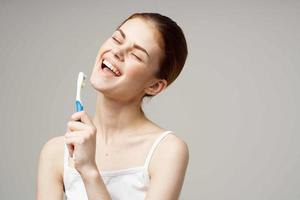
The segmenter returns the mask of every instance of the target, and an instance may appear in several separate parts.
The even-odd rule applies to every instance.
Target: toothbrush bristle
[[[86,78],[85,77],[83,79],[82,86],[83,88],[86,84]]]
[[[86,75],[82,72],[80,72],[79,75],[80,78],[81,76],[81,82],[80,80],[81,84],[81,88],[83,88],[85,86],[86,82]]]

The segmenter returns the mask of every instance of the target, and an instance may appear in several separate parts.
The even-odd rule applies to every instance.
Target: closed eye
[[[120,44],[121,43],[116,37],[112,37],[112,38],[116,43]]]
[[[130,53],[140,61],[142,61],[142,59],[138,57],[138,56],[133,53]]]

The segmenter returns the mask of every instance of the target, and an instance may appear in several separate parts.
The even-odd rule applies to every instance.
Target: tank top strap
[[[68,165],[68,161],[69,153],[66,143],[64,143],[64,169],[67,169]]]
[[[166,131],[161,134],[154,142],[151,147],[149,152],[148,152],[144,166],[147,170],[148,172],[148,166],[149,168],[150,161],[156,148],[163,139],[164,138],[168,135],[167,134],[171,133],[173,131],[168,130],[170,131]]]

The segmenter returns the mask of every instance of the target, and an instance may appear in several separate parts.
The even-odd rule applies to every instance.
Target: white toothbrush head
[[[76,100],[80,101],[81,103],[81,99],[80,97],[81,93],[81,89],[85,86],[86,82],[86,76],[83,72],[79,72],[77,82],[77,87]]]

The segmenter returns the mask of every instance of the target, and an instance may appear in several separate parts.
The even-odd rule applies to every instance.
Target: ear
[[[155,96],[156,95],[166,88],[167,86],[167,81],[164,79],[159,79],[153,82],[146,88],[145,89],[145,93],[149,95]]]

